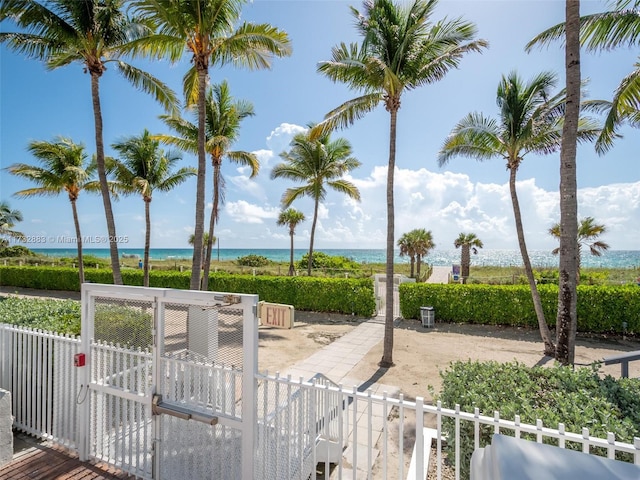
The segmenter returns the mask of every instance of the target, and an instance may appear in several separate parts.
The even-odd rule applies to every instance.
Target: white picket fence
[[[331,456],[332,445],[339,445],[340,455],[330,460],[335,464],[318,478],[394,478],[405,479],[408,472],[407,450],[421,452],[432,445],[425,445],[424,427],[435,428],[435,478],[442,479],[443,456],[455,470],[456,479],[460,478],[461,462],[469,460],[461,454],[461,431],[473,431],[472,448],[484,447],[481,435],[483,429],[532,439],[538,442],[555,443],[561,448],[577,445],[584,452],[614,458],[624,455],[634,463],[640,466],[640,438],[635,438],[633,444],[618,442],[612,433],[605,438],[592,437],[586,427],[579,433],[566,432],[563,424],[551,429],[540,421],[533,425],[521,423],[518,417],[513,420],[504,420],[497,411],[491,416],[481,415],[477,409],[473,413],[426,404],[420,397],[414,401],[378,395],[334,385],[319,378],[312,382],[301,382],[290,378],[256,375],[255,405],[257,422],[254,434],[255,457],[254,476],[260,479],[316,478],[316,464]],[[73,365],[73,355],[78,351],[79,339],[30,329],[0,324],[0,387],[12,391],[14,426],[18,429],[76,451],[81,433],[76,422],[78,404],[83,402],[85,389],[78,385],[77,370]],[[415,479],[421,478],[425,467],[423,454],[415,457]],[[448,454],[445,450],[447,440],[452,448]],[[376,406],[380,407],[382,415],[375,416]],[[444,428],[445,422],[452,422],[450,430]],[[137,448],[128,441],[127,448]],[[445,431],[454,433],[445,438]]]

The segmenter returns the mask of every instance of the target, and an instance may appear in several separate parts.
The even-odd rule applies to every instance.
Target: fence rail
[[[331,449],[338,445],[339,457],[331,460],[338,478],[406,478],[409,460],[404,453],[416,449],[416,480],[424,469],[424,456],[418,453],[430,448],[430,437],[425,436],[425,426],[435,430],[435,476],[439,480],[443,479],[443,465],[454,469],[456,480],[461,477],[469,452],[485,445],[491,433],[503,433],[611,458],[623,458],[640,466],[640,437],[628,443],[618,441],[612,432],[605,438],[592,437],[587,427],[578,433],[568,432],[562,423],[552,429],[538,420],[535,424],[522,423],[518,416],[511,420],[501,418],[499,412],[488,415],[443,407],[440,403],[428,406],[420,396],[414,401],[407,400],[401,395],[396,398],[345,388],[319,378],[312,381],[297,381],[290,378],[257,375],[253,398],[257,416],[254,434],[256,457],[255,477],[260,479],[329,478],[330,468],[318,475],[315,465],[335,453]],[[0,387],[12,391],[15,427],[33,435],[50,440],[77,452],[79,428],[76,422],[78,405],[86,388],[78,383],[78,370],[73,365],[73,355],[78,352],[79,340],[72,337],[19,327],[0,324]],[[107,374],[102,378],[109,378],[127,388],[130,379]],[[332,444],[318,442],[322,438],[332,440]],[[145,428],[149,419],[145,417],[140,426]],[[213,396],[206,401],[221,401]],[[103,349],[110,355],[113,347]]]

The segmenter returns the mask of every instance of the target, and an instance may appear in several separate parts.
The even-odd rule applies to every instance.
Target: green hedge
[[[72,300],[58,300],[22,298],[12,296],[10,297],[0,297],[0,323],[16,325],[76,336],[80,334],[81,326],[81,311],[79,302]]]
[[[483,415],[492,417],[494,411],[499,410],[501,419],[514,420],[516,415],[520,415],[520,422],[535,425],[537,419],[542,420],[545,427],[556,428],[561,421],[567,431],[580,434],[583,426],[589,428],[590,435],[606,439],[608,432],[614,432],[618,441],[633,443],[633,438],[640,435],[640,379],[615,379],[609,376],[601,378],[596,371],[588,368],[581,368],[574,371],[568,367],[557,366],[552,368],[536,367],[531,368],[519,363],[477,362],[458,362],[452,363],[441,376],[443,380],[442,392],[435,398],[442,401],[443,407],[452,409],[459,403],[461,411],[472,412],[477,407]],[[460,422],[461,479],[469,479],[469,465],[474,446],[474,427],[472,422]],[[443,423],[443,430],[450,440],[447,447],[450,459],[454,459],[455,445],[455,421],[447,418]],[[480,427],[480,447],[489,444],[494,430],[492,424]],[[582,445],[567,441],[566,448],[580,450]],[[630,461],[630,454],[618,454],[618,459]],[[514,431],[504,429],[500,433],[513,436]],[[545,439],[545,443],[558,444],[556,439]],[[535,439],[535,435],[523,434],[523,438]],[[592,453],[607,454],[597,449],[592,449]]]
[[[421,305],[434,307],[437,320],[449,322],[510,325],[537,328],[537,321],[534,310],[529,287],[524,285],[446,285],[405,283],[400,285],[400,307],[403,318],[419,318]],[[598,333],[622,333],[622,322],[627,322],[627,333],[640,334],[640,288],[634,285],[625,286],[578,286],[578,302],[577,306],[578,324],[578,331]],[[558,287],[554,285],[538,285],[546,321],[550,326],[554,326],[557,312]]]
[[[260,299],[265,301],[293,305],[295,309],[302,310],[353,314],[363,317],[371,317],[376,309],[372,279],[268,276],[235,275],[223,273],[214,273],[209,280],[209,290],[215,291],[254,294],[258,294]],[[77,271],[71,268],[16,266],[0,266],[0,285],[52,290],[80,291]],[[189,289],[190,272],[164,271],[150,271],[150,286],[166,288]],[[93,283],[112,283],[112,272],[107,269],[85,269],[85,281]],[[122,269],[123,282],[127,285],[143,285],[143,272],[136,269]]]

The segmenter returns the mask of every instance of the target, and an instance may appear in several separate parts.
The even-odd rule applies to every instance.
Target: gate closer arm
[[[217,416],[210,415],[184,407],[165,403],[162,400],[162,396],[154,393],[152,400],[152,414],[155,415],[165,414],[186,420],[192,420],[204,423],[210,425],[215,425],[219,422]]]

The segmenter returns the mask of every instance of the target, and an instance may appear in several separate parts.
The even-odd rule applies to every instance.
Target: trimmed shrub
[[[298,310],[341,313],[369,317],[374,314],[376,307],[372,279],[266,276],[236,275],[219,272],[209,276],[209,290],[213,291],[258,294],[261,300],[292,305]],[[77,270],[69,268],[47,267],[26,267],[0,266],[0,284],[20,287],[53,290],[80,291]],[[150,286],[164,288],[188,289],[190,282],[190,272],[166,271],[150,271]],[[85,272],[86,282],[105,284],[112,284],[112,270],[104,269],[90,269]],[[136,269],[122,269],[123,284],[139,286],[143,285],[143,272]]]
[[[567,431],[580,433],[583,427],[589,428],[590,435],[606,439],[608,431],[616,434],[616,440],[632,443],[634,436],[640,436],[640,379],[625,379],[617,380],[609,376],[600,379],[595,369],[581,368],[575,371],[568,367],[557,366],[552,368],[536,367],[530,368],[518,363],[476,362],[459,362],[452,364],[441,376],[443,380],[442,392],[435,398],[442,401],[443,407],[453,409],[457,403],[462,411],[473,412],[477,407],[483,415],[492,416],[497,409],[503,419],[512,420],[519,414],[521,422],[535,425],[537,419],[542,420],[545,427],[556,428],[561,421]],[[470,460],[474,447],[474,426],[472,422],[460,422],[461,478],[468,479]],[[443,422],[443,430],[449,439],[447,451],[451,460],[455,456],[455,421],[446,418]],[[492,425],[480,426],[480,447],[487,446],[495,430]],[[566,448],[580,450],[582,445],[567,441]],[[618,460],[632,461],[629,454],[618,454]],[[545,443],[557,445],[557,439],[545,439]],[[515,432],[504,429],[500,433],[513,436]],[[522,434],[523,438],[535,440],[535,435]],[[592,453],[607,454],[592,448]]]
[[[438,320],[448,322],[509,325],[537,328],[537,322],[529,287],[522,285],[464,285],[458,284],[446,285],[405,283],[400,285],[400,307],[403,318],[419,318],[420,306],[433,306]],[[637,314],[640,310],[640,288],[633,285],[617,286],[586,285],[578,287],[577,313],[578,317],[578,331],[598,333],[621,333],[623,321],[627,323],[627,333],[640,335],[640,318]],[[554,285],[538,285],[546,321],[551,326],[555,326],[558,298],[558,287]]]

